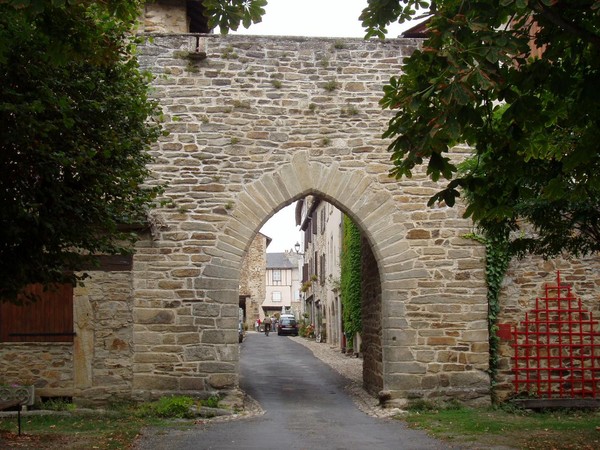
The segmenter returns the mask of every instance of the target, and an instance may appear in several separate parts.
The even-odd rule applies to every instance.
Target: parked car
[[[277,335],[289,335],[298,336],[298,326],[296,321],[293,316],[282,315],[279,320],[277,327]]]
[[[238,325],[238,335],[239,343],[242,343],[245,336],[244,326],[243,326],[242,322],[239,322]]]

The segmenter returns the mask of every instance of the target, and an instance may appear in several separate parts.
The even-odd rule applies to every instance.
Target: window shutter
[[[21,295],[23,305],[17,305],[4,301],[0,303],[0,342],[73,342],[73,287],[69,284],[56,285],[49,288],[45,291],[41,284],[32,284],[25,289],[25,293],[35,295],[37,300],[33,302],[27,300],[26,295]]]

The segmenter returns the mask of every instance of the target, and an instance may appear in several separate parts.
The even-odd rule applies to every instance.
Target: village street
[[[241,386],[260,406],[264,412],[253,417],[234,421],[204,423],[186,431],[176,430],[154,432],[142,438],[136,448],[141,450],[184,449],[369,449],[437,449],[448,448],[447,444],[429,438],[422,432],[408,429],[402,422],[389,419],[372,417],[359,410],[345,388],[349,381],[314,356],[310,350],[297,342],[298,338],[283,337],[273,333],[268,337],[251,331],[241,345]]]

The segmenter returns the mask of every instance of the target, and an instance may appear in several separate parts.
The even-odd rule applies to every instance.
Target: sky
[[[260,232],[273,240],[267,248],[267,253],[280,253],[286,250],[291,250],[295,251],[294,246],[296,242],[301,242],[301,234],[299,228],[295,224],[295,208],[296,202],[278,211],[261,229]]]
[[[261,23],[251,25],[247,30],[240,25],[239,30],[230,34],[276,35],[326,37],[364,37],[365,33],[358,18],[363,9],[367,6],[367,0],[269,0]],[[408,26],[396,24],[390,26],[388,36],[394,39]]]
[[[367,0],[268,0],[262,22],[251,25],[249,29],[240,28],[231,34],[273,35],[327,37],[347,37],[364,38],[365,32],[358,18],[362,10],[367,4]],[[299,228],[295,226],[295,203],[276,213],[259,231],[273,240],[267,249],[267,253],[275,253],[293,250],[296,242],[301,242],[301,235]],[[401,26],[397,24],[389,27],[389,38],[395,38],[408,26]]]

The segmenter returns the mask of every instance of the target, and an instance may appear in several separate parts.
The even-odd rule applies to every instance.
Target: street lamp
[[[300,243],[298,242],[297,241],[294,247],[297,254],[300,254]]]

